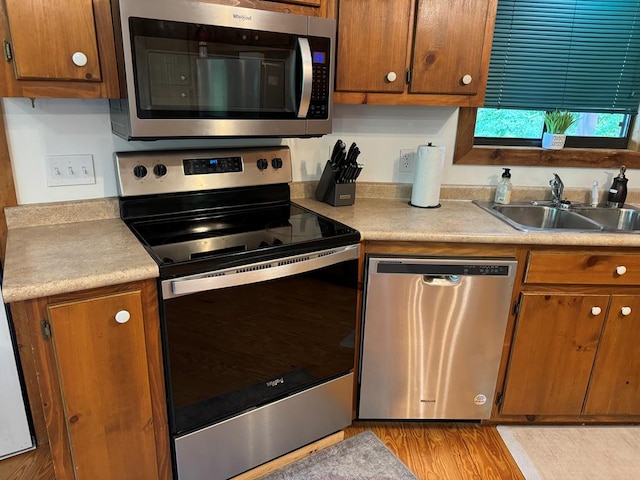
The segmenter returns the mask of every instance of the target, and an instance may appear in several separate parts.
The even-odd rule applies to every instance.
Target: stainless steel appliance
[[[299,137],[320,136],[331,132],[331,116],[336,24],[334,20],[235,7],[196,0],[118,0],[120,22],[115,25],[121,32],[120,62],[126,86],[126,98],[110,100],[112,131],[126,139],[150,139],[180,137],[235,137],[239,136],[268,137]]]
[[[172,450],[176,477],[182,480],[225,479],[337,431],[352,423],[357,279],[360,234],[356,231],[290,202],[291,161],[288,147],[234,150],[117,153],[121,216],[159,265],[160,306]]]
[[[17,351],[14,344],[14,337],[9,312],[4,303],[0,288],[0,383],[2,390],[0,397],[0,460],[36,448],[30,425],[29,415],[26,405],[26,396],[21,381],[21,374],[17,357]],[[0,268],[0,282],[3,273]]]
[[[362,355],[358,417],[365,419],[452,419],[469,420],[490,418],[517,263],[515,259],[422,257],[418,258],[388,257],[368,257],[367,262]]]

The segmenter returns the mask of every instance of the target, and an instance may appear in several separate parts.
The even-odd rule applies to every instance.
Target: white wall
[[[107,100],[85,100],[37,99],[33,108],[30,99],[3,99],[5,122],[18,200],[20,204],[36,203],[117,196],[116,178],[113,157],[115,151],[170,148],[256,146],[284,143],[291,147],[294,181],[317,180],[336,140],[340,138],[348,145],[355,141],[362,152],[359,161],[365,165],[359,180],[369,182],[412,183],[412,174],[398,172],[400,149],[415,149],[418,145],[430,142],[446,147],[447,155],[442,183],[452,185],[495,185],[501,173],[501,167],[452,165],[452,159],[457,121],[457,109],[450,107],[405,107],[356,105],[336,105],[334,111],[333,134],[315,139],[180,140],[147,142],[127,142],[111,133]],[[584,187],[587,191],[594,179],[602,186],[607,188],[617,170],[597,169],[556,168],[550,167],[516,167],[512,169],[513,186],[547,186],[553,172],[560,174],[567,187]],[[75,154],[92,154],[97,184],[80,186],[46,187],[44,160],[45,155],[71,155]],[[634,189],[634,171],[629,171],[629,187]]]

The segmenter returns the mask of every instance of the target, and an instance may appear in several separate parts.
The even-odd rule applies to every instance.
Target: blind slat
[[[493,108],[543,109],[548,110],[557,108],[583,112],[621,113],[637,113],[640,93],[640,0],[597,1],[591,0],[499,0],[484,107]]]

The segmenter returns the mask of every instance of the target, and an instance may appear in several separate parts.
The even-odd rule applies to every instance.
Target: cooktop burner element
[[[116,153],[120,198],[121,216],[159,265],[162,278],[213,270],[259,261],[357,243],[361,237],[357,231],[290,202],[291,160],[287,146],[256,149],[226,150],[200,150]]]

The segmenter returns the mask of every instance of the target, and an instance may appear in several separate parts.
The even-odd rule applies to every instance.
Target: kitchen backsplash
[[[317,181],[337,139],[342,139],[348,145],[356,141],[362,152],[358,160],[365,166],[357,182],[389,184],[412,184],[412,173],[399,172],[400,149],[413,149],[429,142],[446,148],[443,186],[484,186],[497,184],[502,169],[494,166],[452,165],[458,110],[451,107],[430,107],[339,105],[334,106],[333,134],[311,139],[246,139],[182,140],[146,142],[127,142],[111,133],[108,102],[104,100],[38,99],[33,107],[30,99],[3,99],[7,135],[19,204],[43,203],[118,196],[113,156],[114,151],[156,149],[241,147],[286,144],[290,146],[293,160],[293,182]],[[593,180],[597,180],[601,187],[608,187],[617,172],[612,169],[587,169],[540,167],[516,167],[511,170],[515,195],[519,187],[546,187],[554,172],[559,174],[567,187],[589,190]],[[77,155],[92,154],[96,180],[95,184],[85,185],[46,187],[44,157],[50,155]],[[630,189],[640,186],[632,170],[628,175]]]

